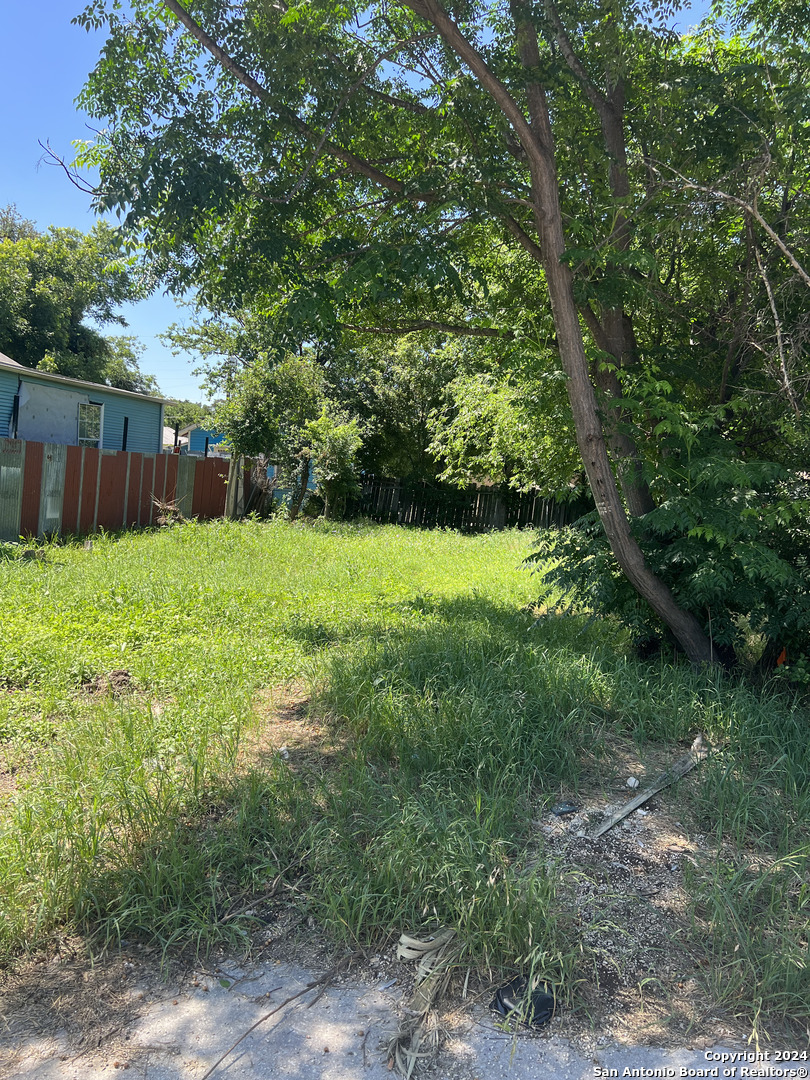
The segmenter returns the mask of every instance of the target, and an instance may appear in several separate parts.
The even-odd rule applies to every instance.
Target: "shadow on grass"
[[[450,599],[427,596],[388,608],[398,617],[348,623],[334,639],[328,625],[302,619],[300,635],[317,649],[311,709],[331,723],[331,736],[308,748],[306,761],[270,755],[259,770],[211,776],[192,799],[172,805],[164,816],[142,817],[137,792],[132,792],[126,845],[104,832],[95,855],[75,869],[72,899],[50,915],[95,928],[101,940],[142,939],[205,950],[215,943],[245,944],[247,933],[293,903],[339,940],[375,944],[403,931],[440,925],[456,927],[467,958],[481,964],[530,970],[571,993],[581,945],[573,913],[560,900],[564,870],[543,857],[532,821],[539,803],[578,786],[583,761],[609,751],[616,737],[677,743],[701,731],[731,744],[743,770],[780,740],[788,742],[770,781],[785,792],[805,774],[808,753],[785,698],[760,696],[716,673],[637,662],[622,653],[624,637],[612,623],[573,615],[534,616],[475,594]],[[738,810],[732,769],[727,779],[710,774],[729,799],[719,802],[719,836]],[[335,647],[323,650],[322,635]]]

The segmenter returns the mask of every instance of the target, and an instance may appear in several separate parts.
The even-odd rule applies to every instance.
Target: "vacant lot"
[[[218,522],[47,548],[43,558],[23,558],[11,548],[0,564],[4,617],[0,667],[2,943],[7,956],[66,930],[92,934],[98,943],[125,938],[204,948],[217,941],[244,942],[293,910],[331,936],[362,944],[442,924],[457,929],[462,969],[539,973],[568,1003],[626,1011],[689,1031],[741,1023],[761,1034],[810,1021],[810,970],[808,966],[810,767],[809,713],[783,683],[760,687],[661,661],[638,663],[618,625],[556,610],[541,578],[520,567],[532,537],[514,532],[475,537],[371,527]],[[588,823],[627,798],[626,777],[653,778],[702,730],[717,750],[697,771],[598,842],[586,837]],[[580,808],[564,818],[550,812],[562,800]]]

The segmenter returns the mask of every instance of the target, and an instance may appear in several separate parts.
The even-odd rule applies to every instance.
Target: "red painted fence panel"
[[[20,520],[20,533],[25,536],[36,536],[38,529],[40,496],[44,456],[44,449],[43,444],[28,442],[26,446],[23,474],[21,515]]]
[[[179,466],[179,456],[119,451],[112,452],[90,447],[68,446],[66,450],[61,526],[62,535],[81,535],[101,528],[112,531],[125,527],[148,526],[155,519],[152,497],[171,502],[177,498]],[[225,509],[229,462],[219,458],[196,458],[183,468],[191,470],[188,479],[193,478],[191,514],[204,519],[221,516]],[[25,453],[21,491],[12,498],[18,499],[20,531],[23,535],[36,536],[38,528],[46,445],[34,442],[19,443],[20,451]],[[13,504],[7,516],[16,525],[16,511]],[[11,531],[13,526],[5,524],[6,531]],[[250,483],[246,483],[246,502]]]
[[[98,496],[100,451],[95,448],[84,447],[83,452],[83,467],[80,500],[79,532],[84,534],[95,530],[96,511]]]
[[[80,496],[82,465],[82,449],[76,445],[67,447],[65,478],[62,512],[62,533],[67,535],[79,533],[79,518]]]
[[[129,455],[129,477],[127,493],[126,527],[136,527],[139,523],[141,477],[143,465],[143,454],[132,451]]]
[[[154,496],[161,501],[165,501],[166,475],[166,457],[160,454],[155,460],[154,492]]]
[[[101,457],[98,506],[97,527],[112,531],[122,528],[124,524],[124,510],[126,490],[127,455],[119,452],[114,454],[103,453]]]
[[[171,454],[166,459],[166,493],[165,498],[167,502],[172,502],[176,499],[177,491],[177,483],[179,455]]]
[[[153,507],[152,496],[154,489],[155,467],[155,455],[143,454],[143,468],[140,495],[140,508],[139,525],[144,526],[151,524]]]

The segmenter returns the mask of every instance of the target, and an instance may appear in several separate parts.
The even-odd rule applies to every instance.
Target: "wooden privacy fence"
[[[428,528],[450,528],[462,531],[479,531],[512,527],[563,527],[594,508],[592,501],[586,497],[564,503],[530,493],[521,493],[507,488],[475,487],[460,489],[438,482],[393,480],[368,477],[363,480],[360,493],[347,507],[347,516],[362,516],[381,523],[393,523]]]
[[[210,519],[224,514],[229,461],[221,459],[118,451],[5,439],[0,440],[0,540],[17,540],[20,536],[81,535],[104,529],[110,531],[153,524],[158,514],[153,499],[176,504],[183,515]]]

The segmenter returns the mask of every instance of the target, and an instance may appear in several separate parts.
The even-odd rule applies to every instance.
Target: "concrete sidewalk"
[[[77,1053],[65,1030],[48,1037],[14,1040],[6,1034],[4,1076],[21,1080],[105,1080],[117,1075],[152,1080],[200,1080],[223,1053],[259,1019],[318,977],[295,964],[271,962],[235,972],[235,980],[226,988],[217,977],[203,977],[177,991],[134,985],[128,990],[135,1006],[114,1038],[106,1037],[101,1047]],[[315,987],[257,1027],[217,1067],[211,1080],[389,1080],[394,1075],[387,1067],[387,1044],[397,1027],[402,991],[382,977],[365,981],[344,977],[339,985],[330,985],[310,1008],[321,988]],[[594,1080],[606,1076],[710,1076],[716,1064],[705,1051],[603,1046],[587,1053],[553,1033],[553,1028],[514,1037],[496,1027],[493,1014],[481,1006],[471,1009],[428,1072],[436,1080]]]

